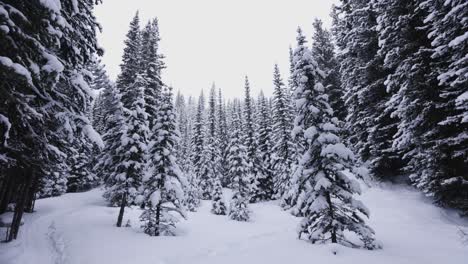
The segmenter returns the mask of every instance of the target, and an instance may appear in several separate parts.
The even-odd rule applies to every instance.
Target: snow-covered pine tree
[[[121,147],[124,151],[122,160],[116,170],[118,177],[124,180],[124,185],[121,185],[123,193],[123,197],[120,204],[120,212],[117,224],[118,228],[122,222],[123,214],[126,206],[132,204],[138,204],[141,202],[139,197],[141,194],[140,190],[141,182],[146,164],[146,158],[148,147],[148,135],[149,131],[147,117],[145,110],[145,105],[144,90],[147,84],[144,78],[141,74],[137,74],[135,82],[128,90],[128,93],[122,95],[122,98],[132,98],[132,103],[129,109],[124,109],[125,124],[124,129],[124,133],[121,139],[122,143]]]
[[[68,158],[67,162],[70,166],[68,172],[66,188],[67,192],[77,192],[89,190],[93,187],[97,186],[99,182],[97,177],[92,169],[92,159],[93,155],[92,150],[92,145],[87,141],[81,141],[75,140],[73,146],[78,149],[73,148],[73,147],[69,149],[70,154]]]
[[[430,149],[432,159],[426,159],[427,164],[426,168],[430,168],[418,182],[419,187],[435,197],[439,204],[460,209],[464,215],[468,215],[468,176],[466,172],[468,168],[468,82],[468,61],[465,56],[468,48],[468,4],[464,1],[459,0],[445,1],[438,0],[436,1],[425,1],[421,5],[427,12],[427,16],[424,20],[425,24],[429,27],[428,36],[431,40],[433,65],[432,70],[438,74],[437,78],[439,87],[437,90],[440,102],[438,102],[436,107],[441,119],[431,133],[435,143]]]
[[[389,71],[385,82],[386,88],[391,95],[385,105],[385,111],[398,119],[392,144],[392,150],[398,153],[407,163],[404,171],[417,183],[420,176],[431,170],[436,163],[432,159],[429,149],[434,144],[431,130],[437,127],[437,122],[441,118],[435,106],[439,99],[436,92],[437,83],[436,74],[431,68],[431,60],[430,41],[427,36],[428,31],[423,22],[428,13],[420,5],[422,1],[380,1],[377,6],[379,11],[379,37],[382,44],[379,51],[385,58],[385,67]],[[430,164],[424,164],[426,160],[431,160]]]
[[[340,52],[341,76],[342,84],[345,91],[345,103],[348,114],[345,124],[348,142],[353,146],[355,151],[360,154],[361,161],[368,162],[372,175],[382,179],[390,179],[398,175],[403,164],[397,152],[392,147],[392,141],[397,129],[398,119],[387,106],[392,90],[384,85],[388,74],[388,65],[394,63],[391,55],[387,57],[382,51],[392,43],[384,43],[386,36],[382,36],[382,31],[391,32],[395,25],[378,25],[377,21],[378,13],[378,1],[342,1],[341,5],[334,9],[334,32]],[[401,12],[384,6],[385,12]]]
[[[140,187],[146,163],[147,143],[148,125],[144,108],[144,88],[146,84],[144,78],[138,73],[135,83],[128,90],[126,96],[134,98],[130,109],[123,108],[124,125],[121,127],[122,133],[117,151],[120,159],[112,171],[110,178],[106,184],[107,189],[105,195],[112,204],[117,200],[120,207],[120,211],[117,222],[117,227],[121,226],[125,208],[128,205],[141,203],[141,192]]]
[[[195,120],[195,116],[197,112],[197,106],[195,101],[193,97],[189,96],[187,100],[186,108],[187,120],[187,126],[186,137],[185,141],[187,152],[187,156],[183,159],[187,160],[188,168],[186,174],[187,179],[188,183],[186,191],[186,198],[185,205],[189,211],[195,211],[200,205],[200,196],[199,191],[198,180],[196,172],[197,171],[193,163],[194,151],[195,146],[192,141],[194,138],[194,133],[195,131],[194,126]]]
[[[88,82],[90,88],[98,94],[93,103],[91,117],[92,115],[92,122],[93,126],[100,135],[104,134],[107,126],[106,123],[108,115],[105,111],[105,102],[107,99],[108,94],[105,93],[108,87],[112,85],[112,84],[108,77],[104,66],[99,59],[94,59],[88,67],[88,70],[91,75]]]
[[[198,181],[195,174],[191,173],[193,174],[186,174],[187,180],[188,183],[185,197],[186,197],[185,201],[185,205],[188,211],[195,212],[200,205],[200,193],[198,183]],[[190,170],[193,171],[195,170]]]
[[[159,52],[159,44],[160,38],[157,17],[153,21],[149,21],[141,33],[142,46],[141,49],[141,61],[144,77],[146,81],[145,94],[145,110],[148,116],[148,120],[149,128],[152,129],[158,108],[159,102],[161,99],[161,91],[164,84],[161,79],[161,72],[164,67],[164,64],[162,60],[163,56]],[[150,139],[148,140],[154,141],[155,140],[152,136],[155,134],[151,134]]]
[[[117,87],[120,92],[121,100],[123,107],[123,115],[125,120],[125,124],[122,128],[123,132],[121,139],[121,145],[118,150],[121,155],[121,159],[114,169],[110,177],[114,178],[106,183],[107,189],[105,196],[113,203],[117,197],[119,201],[120,210],[116,226],[121,227],[125,206],[141,202],[139,189],[146,163],[146,154],[148,142],[148,135],[149,131],[147,118],[147,114],[145,110],[145,88],[148,84],[141,63],[141,39],[139,27],[139,18],[137,13],[131,22],[129,31],[125,42],[126,46],[124,50],[123,61],[121,65],[121,71],[117,81]]]
[[[177,122],[180,134],[180,140],[176,146],[177,152],[176,156],[179,162],[179,166],[181,167],[182,171],[187,172],[190,166],[190,159],[186,158],[189,157],[190,145],[189,124],[188,125],[189,120],[188,109],[186,105],[185,97],[178,91],[175,101],[175,110],[177,114],[177,118],[178,118]]]
[[[199,97],[196,109],[196,111],[193,123],[191,143],[191,163],[194,168],[194,173],[192,181],[194,186],[199,190],[193,190],[193,194],[197,193],[201,196],[197,197],[202,199],[200,183],[202,176],[203,178],[201,165],[203,164],[204,148],[205,139],[204,137],[205,133],[204,128],[204,121],[205,101],[203,91],[202,91]]]
[[[228,169],[229,171],[227,160],[227,152],[229,141],[229,130],[228,128],[226,106],[222,94],[221,89],[219,89],[218,97],[217,114],[217,135],[218,145],[220,177],[222,186],[227,187],[229,184]]]
[[[256,180],[256,193],[254,198],[257,201],[266,201],[274,199],[274,180],[272,154],[273,141],[272,140],[272,130],[271,109],[268,100],[261,90],[258,101],[257,128],[258,133],[257,144],[257,160],[260,162]]]
[[[211,211],[213,214],[220,215],[226,215],[228,210],[224,199],[223,189],[220,180],[214,180],[213,187],[212,202],[212,206]]]
[[[206,158],[205,157],[206,164],[204,165],[208,167],[207,174],[205,175],[209,177],[212,203],[212,207],[211,212],[218,215],[225,215],[227,210],[225,205],[220,176],[219,157],[218,138],[217,133],[218,131],[216,126],[217,122],[216,117],[216,89],[213,83],[210,93],[208,104],[208,113],[206,125],[207,125],[206,136],[205,152]],[[203,188],[202,190],[202,196],[203,194]]]
[[[113,128],[114,124],[112,124],[115,109],[115,105],[120,101],[120,94],[118,97],[117,92],[118,92],[114,83],[109,82],[106,86],[102,87],[93,107],[93,125],[96,129],[101,135],[105,135],[109,130]]]
[[[144,223],[143,227],[144,232],[152,236],[171,235],[175,235],[174,230],[179,217],[185,218],[185,208],[183,207],[184,193],[182,189],[185,179],[177,163],[175,147],[179,138],[179,133],[177,130],[175,109],[173,105],[171,88],[165,87],[163,98],[153,128],[153,133],[157,134],[156,141],[152,143],[149,149],[150,163],[150,168],[149,172],[143,179],[144,197],[144,201],[147,206],[140,218]]]
[[[275,65],[273,79],[274,90],[273,107],[273,145],[272,152],[274,153],[272,159],[275,178],[275,194],[277,198],[281,198],[289,187],[290,177],[295,155],[293,141],[291,134],[292,126],[293,122],[292,117],[289,95],[282,81],[278,65]]]
[[[185,194],[185,199],[184,204],[188,211],[196,211],[200,204],[197,179],[191,161],[191,140],[192,132],[191,107],[190,97],[188,104],[186,104],[185,97],[178,91],[175,102],[175,109],[177,113],[179,131],[180,133],[180,139],[176,147],[176,155],[179,165],[187,180],[187,184],[184,188]]]
[[[293,78],[297,85],[295,91],[296,108],[298,115],[295,121],[295,133],[303,135],[304,141],[304,152],[299,162],[302,169],[297,171],[295,184],[301,185],[294,188],[300,191],[295,208],[299,207],[304,217],[299,227],[299,237],[305,236],[311,243],[337,243],[347,246],[355,247],[362,246],[368,249],[375,249],[380,247],[374,239],[374,231],[366,225],[363,216],[369,216],[369,210],[359,201],[352,196],[361,192],[358,181],[349,178],[344,169],[352,170],[354,155],[342,142],[339,136],[338,118],[333,117],[333,111],[328,103],[328,97],[323,86],[320,81],[324,77],[313,57],[312,53],[303,46],[305,42],[304,36],[298,31],[298,47],[295,53]],[[345,231],[354,232],[363,244],[359,245],[345,236]]]
[[[292,130],[291,134],[293,138],[295,147],[295,160],[290,174],[287,178],[288,182],[283,182],[284,193],[281,197],[280,205],[285,209],[293,208],[296,204],[299,195],[302,191],[297,187],[301,187],[298,176],[302,174],[302,166],[300,166],[301,153],[304,153],[306,149],[306,140],[303,134],[298,131],[296,125]],[[292,56],[290,82],[292,88],[292,92],[296,95],[296,92],[300,84],[299,79],[295,75],[299,66],[295,64],[299,61],[297,58],[301,58],[309,51],[306,45],[307,42],[305,37],[300,26],[297,30],[297,46],[294,50]],[[294,124],[298,123],[304,118],[302,114],[298,112],[297,103],[294,96],[293,104],[296,105],[294,113],[295,115]],[[292,210],[292,215],[301,216],[301,213],[296,210]]]
[[[250,211],[248,207],[250,199],[251,183],[250,166],[247,160],[247,150],[243,142],[242,131],[243,129],[241,119],[241,108],[239,102],[234,107],[233,112],[230,142],[228,152],[229,172],[232,183],[233,195],[230,202],[230,206],[228,215],[230,219],[238,221],[248,221],[250,217]]]
[[[120,100],[120,95],[114,84],[110,85],[101,93],[103,99],[102,104],[104,115],[106,119],[105,133],[102,135],[104,143],[104,147],[97,159],[97,163],[93,169],[100,179],[101,179],[107,184],[111,181],[117,180],[109,177],[117,166],[121,159],[120,155],[121,145],[121,140],[124,130],[123,106]],[[111,205],[117,205],[117,202],[112,199],[108,199]]]
[[[293,89],[294,85],[293,83],[292,76],[291,76],[293,72],[294,67],[293,60],[293,50],[292,46],[289,46],[289,75],[290,75],[288,79],[288,85],[291,90]],[[275,66],[277,67],[276,63]]]
[[[343,91],[341,86],[339,68],[339,64],[335,55],[335,46],[333,45],[331,33],[327,30],[323,28],[323,24],[321,20],[315,19],[313,23],[314,33],[312,40],[312,48],[311,50],[315,60],[318,64],[319,68],[323,71],[325,76],[322,83],[324,86],[329,97],[330,106],[331,106],[334,112],[334,116],[338,118],[340,121],[344,121],[346,116],[346,110],[344,106],[343,95]]]
[[[192,163],[195,168],[195,173],[199,190],[200,198],[203,199],[210,200],[212,193],[212,182],[213,168],[211,158],[211,145],[208,141],[209,133],[208,127],[206,126],[204,101],[203,90],[198,102],[197,112],[195,118],[195,123],[193,128],[192,143],[193,152],[192,153]]]
[[[1,174],[8,178],[14,177],[14,181],[5,180],[0,183],[0,193],[8,189],[7,195],[0,197],[0,213],[3,213],[9,203],[15,201],[15,213],[8,242],[17,237],[24,209],[32,211],[36,192],[41,178],[45,174],[54,170],[55,165],[64,161],[63,153],[68,144],[58,145],[58,143],[66,143],[65,137],[71,135],[79,128],[83,128],[79,137],[95,133],[86,115],[84,107],[91,97],[86,86],[82,81],[82,72],[85,66],[96,53],[102,53],[97,46],[96,31],[98,25],[92,12],[96,1],[84,0],[73,4],[71,0],[63,2],[59,5],[49,5],[47,1],[19,1],[1,1],[0,6],[0,22],[3,26],[0,32],[0,99],[1,103],[0,108],[0,154]]]
[[[120,65],[121,71],[118,77],[117,76],[116,86],[121,96],[121,100],[125,109],[129,109],[133,102],[131,97],[125,96],[125,94],[129,92],[130,87],[134,85],[138,74],[139,75],[144,74],[142,59],[142,42],[139,22],[140,24],[139,12],[137,11],[130,24],[128,33],[126,35],[124,52],[122,58],[122,62]]]
[[[261,166],[258,160],[257,153],[257,140],[256,142],[257,134],[255,129],[254,110],[254,103],[251,96],[250,91],[250,85],[247,75],[245,78],[245,95],[243,105],[244,120],[243,125],[243,144],[247,150],[247,161],[249,165],[249,174],[252,175],[251,180],[251,202],[257,202],[257,173],[261,170]]]
[[[67,192],[67,176],[65,175],[67,166],[64,164],[60,165],[56,165],[51,172],[47,172],[40,180],[37,193],[37,197],[40,198],[52,197],[59,196]]]
[[[339,55],[341,79],[342,86],[345,93],[345,106],[348,114],[346,118],[345,129],[347,136],[347,140],[364,162],[371,158],[371,147],[375,146],[369,139],[369,133],[376,125],[376,121],[383,110],[385,95],[385,73],[382,69],[382,57],[377,55],[378,47],[378,38],[376,28],[377,23],[376,20],[375,1],[349,0],[342,0],[340,5],[335,7],[335,23],[333,31],[335,35],[336,42],[339,49]]]

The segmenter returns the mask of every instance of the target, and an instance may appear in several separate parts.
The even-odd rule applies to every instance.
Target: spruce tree
[[[289,188],[290,177],[294,160],[294,149],[293,140],[291,135],[292,125],[293,123],[289,97],[281,77],[278,65],[275,65],[273,79],[274,90],[273,107],[273,118],[274,122],[273,127],[273,146],[272,151],[274,154],[272,160],[275,177],[275,193],[278,198],[282,197],[287,189]]]
[[[71,165],[68,172],[67,183],[67,192],[75,192],[86,191],[98,185],[99,182],[97,177],[92,169],[92,147],[89,142],[85,141],[83,142],[76,142],[73,145],[77,147],[77,149],[73,148],[70,149],[70,153],[67,163]]]
[[[133,86],[136,80],[137,75],[143,75],[142,52],[142,42],[141,38],[139,13],[137,12],[130,23],[129,30],[126,36],[124,52],[121,65],[120,64],[121,71],[117,79],[116,85],[122,97],[121,100],[125,109],[129,109],[133,102],[132,99],[134,98],[124,95],[130,92],[129,90],[131,86]]]
[[[93,103],[91,112],[93,126],[99,134],[103,135],[105,133],[107,125],[106,124],[109,113],[106,113],[105,108],[106,100],[108,100],[106,92],[108,87],[112,85],[111,81],[109,79],[105,70],[105,65],[103,65],[99,59],[94,59],[88,67],[90,74],[90,78],[88,82],[90,88],[98,93],[98,94]]]
[[[436,107],[439,119],[437,125],[427,133],[433,141],[427,152],[431,155],[431,159],[426,158],[422,159],[424,171],[420,172],[421,176],[416,180],[418,187],[429,195],[434,197],[439,204],[460,209],[464,215],[468,215],[468,178],[465,173],[468,169],[468,116],[468,81],[466,77],[468,72],[468,63],[466,59],[466,52],[468,45],[468,22],[466,18],[468,14],[468,9],[465,1],[438,1],[422,2],[421,7],[426,11],[427,17],[423,20],[428,27],[428,36],[431,42],[431,47],[433,63],[431,70],[436,72],[439,89],[437,89],[438,99]]]
[[[207,180],[208,180],[204,174],[204,168],[202,168],[202,165],[207,163],[203,160],[206,155],[204,155],[204,147],[205,141],[204,134],[205,136],[204,125],[204,109],[205,111],[204,102],[204,96],[202,91],[199,97],[198,103],[194,120],[192,137],[191,142],[192,147],[191,160],[194,167],[195,178],[196,182],[194,186],[197,186],[200,194],[200,198],[207,198],[203,195],[211,195],[210,191],[203,190],[206,194],[202,194],[202,188],[206,188],[206,184]]]
[[[256,192],[254,199],[258,201],[265,201],[272,200],[274,196],[274,177],[273,172],[272,149],[273,145],[272,138],[271,110],[269,102],[261,91],[258,101],[259,105],[259,109],[257,117],[258,130],[257,149],[257,159],[260,163],[256,181],[257,181]]]
[[[220,215],[226,215],[226,207],[223,194],[220,176],[219,158],[220,154],[219,154],[217,130],[216,109],[216,91],[214,83],[210,91],[208,106],[207,127],[205,152],[207,164],[206,165],[208,168],[207,175],[209,178],[211,194],[212,203],[212,207],[211,211],[215,214]],[[203,195],[203,188],[202,193]]]
[[[220,180],[215,180],[213,185],[212,204],[211,212],[214,214],[219,215],[226,215],[227,213],[227,207],[224,200],[223,189]]]
[[[179,91],[176,96],[175,105],[175,110],[177,114],[178,121],[177,122],[180,133],[181,138],[179,142],[176,146],[177,152],[177,158],[179,161],[181,169],[185,172],[189,172],[190,163],[190,159],[188,159],[189,155],[190,147],[189,120],[188,110],[184,96]]]
[[[164,96],[153,127],[153,133],[157,134],[157,141],[152,143],[149,149],[150,158],[150,173],[143,178],[144,197],[144,201],[147,206],[140,218],[144,223],[143,227],[144,232],[152,236],[170,235],[174,235],[175,226],[178,220],[177,216],[185,217],[185,208],[183,207],[184,195],[182,188],[185,179],[177,163],[175,147],[179,138],[179,132],[177,131],[175,110],[173,105],[171,88],[166,88],[164,92]]]
[[[392,64],[397,65],[393,55],[389,56],[385,54],[389,46],[393,45],[391,39],[385,40],[386,36],[382,31],[392,32],[395,27],[394,21],[384,25],[380,18],[379,1],[342,1],[341,5],[335,9],[334,31],[338,46],[341,51],[339,56],[341,67],[342,84],[345,91],[345,103],[348,114],[345,124],[348,142],[360,156],[360,161],[368,163],[373,176],[382,179],[392,179],[398,174],[403,165],[400,154],[392,147],[394,137],[396,133],[399,120],[388,106],[393,90],[388,87],[388,74]],[[401,11],[384,5],[382,10],[391,13]]]
[[[339,64],[335,55],[335,48],[332,42],[332,37],[330,32],[323,28],[323,24],[321,20],[315,19],[313,23],[314,33],[312,40],[312,49],[311,49],[313,56],[319,67],[323,72],[325,76],[322,83],[326,89],[326,93],[329,97],[330,106],[331,106],[334,112],[334,116],[338,118],[340,121],[344,121],[346,114],[343,98],[343,91],[341,86],[339,70]]]
[[[200,192],[198,184],[198,181],[195,174],[191,173],[192,174],[187,174],[188,182],[186,193],[186,198],[185,203],[187,210],[192,211],[190,212],[195,212],[200,205]]]
[[[133,85],[129,90],[133,93],[128,93],[127,96],[134,98],[130,109],[123,108],[123,124],[121,128],[122,134],[120,138],[120,142],[115,142],[121,145],[117,147],[117,156],[119,159],[112,172],[106,184],[107,190],[105,196],[112,204],[117,200],[120,207],[120,211],[117,222],[117,226],[120,227],[122,223],[125,207],[132,204],[141,204],[141,192],[140,188],[145,167],[146,162],[147,142],[148,126],[144,109],[144,93],[145,81],[140,74]]]
[[[229,146],[228,158],[229,164],[229,172],[232,183],[233,195],[230,202],[230,206],[228,215],[230,219],[238,221],[248,221],[250,217],[250,211],[248,207],[248,204],[250,200],[251,184],[251,178],[249,166],[250,166],[247,160],[247,150],[243,143],[242,134],[242,126],[240,116],[240,105],[237,105],[235,111],[234,109],[231,130],[232,128],[231,138]]]
[[[218,97],[217,112],[217,139],[218,143],[219,163],[219,169],[221,184],[225,187],[229,185],[228,171],[227,154],[227,150],[229,142],[229,130],[228,128],[226,106],[222,94],[221,89],[219,89]]]
[[[129,31],[125,42],[126,48],[124,49],[123,62],[121,66],[121,73],[118,78],[117,87],[120,92],[120,97],[123,107],[124,125],[122,128],[123,132],[119,149],[121,159],[114,169],[111,175],[113,179],[107,183],[107,190],[105,196],[111,198],[110,201],[113,202],[115,198],[119,199],[120,212],[117,220],[117,227],[121,226],[125,208],[128,205],[141,203],[141,190],[139,190],[146,163],[146,154],[147,150],[149,129],[147,120],[148,116],[145,110],[145,89],[148,84],[141,64],[142,50],[139,26],[139,18],[137,13],[131,22]]]
[[[348,114],[346,118],[345,129],[347,136],[347,140],[360,157],[362,161],[372,160],[371,147],[378,145],[378,142],[374,143],[369,140],[369,134],[373,129],[375,132],[376,121],[383,112],[384,101],[386,96],[384,83],[385,79],[385,72],[382,68],[382,57],[377,55],[379,46],[378,42],[376,14],[374,1],[350,0],[343,0],[339,6],[335,7],[335,16],[340,18],[335,20],[334,31],[337,44],[340,51],[339,56],[340,65],[341,81],[344,92],[345,106]],[[383,150],[378,149],[373,152],[383,152]],[[386,137],[391,139],[391,134]]]
[[[329,104],[325,88],[320,82],[324,76],[311,52],[303,46],[305,42],[304,36],[298,31],[298,47],[295,53],[293,79],[296,84],[295,95],[297,115],[294,130],[304,138],[303,146],[304,151],[298,165],[302,168],[296,172],[295,190],[299,190],[295,207],[305,216],[298,229],[299,237],[305,235],[306,239],[314,243],[337,243],[347,246],[355,247],[360,246],[346,237],[344,231],[354,232],[362,242],[362,246],[368,249],[380,248],[374,239],[374,231],[366,225],[362,216],[369,216],[369,211],[361,202],[353,198],[353,194],[360,193],[359,183],[355,180],[349,178],[343,171],[352,169],[354,154],[342,142],[339,136],[338,118],[333,117],[333,111]]]
[[[247,150],[247,161],[249,165],[249,174],[252,174],[251,181],[251,197],[251,201],[254,202],[258,200],[257,195],[257,187],[258,182],[257,178],[260,170],[261,170],[257,155],[257,146],[256,142],[257,134],[255,129],[254,110],[254,103],[251,96],[250,91],[250,85],[247,75],[245,78],[245,94],[243,108],[244,117],[243,128],[243,143]]]
[[[200,204],[198,185],[197,180],[191,160],[191,136],[192,134],[190,108],[191,107],[190,102],[186,103],[184,96],[178,91],[175,102],[175,109],[177,113],[179,132],[180,130],[180,139],[176,147],[176,156],[182,172],[187,180],[187,185],[183,186],[185,193],[185,199],[184,204],[188,211],[196,211]]]
[[[298,175],[302,175],[302,166],[299,165],[301,154],[306,150],[306,140],[303,134],[298,131],[296,125],[292,130],[291,134],[294,140],[295,150],[295,159],[291,175],[282,183],[285,191],[281,197],[280,205],[285,209],[289,209],[295,206],[297,201],[298,196],[301,191],[296,188],[300,187]],[[297,46],[294,50],[292,56],[292,66],[290,80],[291,85],[293,88],[292,90],[295,96],[298,88],[299,90],[300,78],[296,77],[298,65],[295,64],[300,61],[300,58],[303,58],[307,52],[309,52],[305,44],[307,43],[306,39],[302,32],[302,28],[297,28]],[[300,122],[304,117],[300,112],[299,114],[296,100],[292,100],[296,104],[295,112],[294,125]],[[296,215],[300,215],[300,213],[293,211],[292,213]]]
[[[82,138],[95,132],[86,116],[86,107],[91,100],[88,88],[83,81],[83,70],[94,55],[103,53],[97,46],[96,31],[98,25],[92,12],[96,2],[89,0],[80,1],[75,5],[70,1],[62,2],[59,6],[48,5],[43,1],[1,1],[0,6],[1,13],[0,22],[3,26],[0,32],[0,99],[0,157],[1,177],[6,179],[0,182],[0,193],[8,193],[0,198],[0,213],[4,212],[9,203],[15,201],[15,212],[8,241],[17,238],[24,210],[32,211],[36,192],[44,175],[55,170],[56,164],[64,163],[68,137],[77,136]]]
[[[161,91],[164,84],[163,83],[161,77],[161,72],[164,67],[164,64],[162,60],[163,56],[159,52],[159,43],[160,39],[159,35],[158,20],[154,19],[153,21],[149,21],[141,33],[141,39],[142,43],[141,52],[141,62],[144,77],[146,81],[145,94],[145,110],[148,116],[148,120],[149,128],[152,129],[158,108],[161,95]],[[150,141],[155,139],[150,137]]]
[[[113,171],[117,166],[121,159],[120,155],[121,153],[121,138],[123,134],[124,125],[123,108],[122,104],[120,100],[120,95],[114,85],[111,85],[102,92],[103,100],[102,104],[103,108],[104,116],[106,116],[106,121],[105,132],[102,136],[104,143],[104,147],[97,159],[97,163],[93,169],[96,173],[107,185],[109,181],[117,180],[110,177]],[[117,201],[112,199],[108,199],[111,205],[117,205]]]
[[[43,198],[59,196],[67,192],[67,186],[68,180],[66,176],[66,166],[57,165],[53,171],[45,173],[47,174],[41,178],[40,181],[37,194],[38,198]]]

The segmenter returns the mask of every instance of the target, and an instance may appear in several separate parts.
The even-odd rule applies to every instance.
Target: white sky
[[[96,6],[96,15],[103,28],[103,32],[99,36],[100,45],[105,49],[104,62],[111,78],[115,79],[120,70],[119,66],[123,50],[123,43],[131,20],[138,9],[143,26],[149,18],[158,17],[161,37],[161,51],[166,57],[165,62],[168,68],[163,71],[164,81],[186,95],[198,95],[203,88],[206,92],[214,81],[227,98],[243,97],[244,76],[248,74],[254,97],[262,89],[267,96],[272,94],[272,75],[274,63],[278,63],[285,82],[289,69],[289,58],[288,49],[290,44],[295,45],[296,27],[301,26],[310,41],[313,19],[317,17],[323,20],[326,27],[330,26],[331,20],[329,16],[332,4],[338,0],[195,0],[104,0],[103,4]]]

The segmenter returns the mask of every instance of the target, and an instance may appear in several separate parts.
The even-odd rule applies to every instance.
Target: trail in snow
[[[275,201],[250,205],[253,212],[251,221],[247,223],[232,221],[225,216],[217,216],[210,213],[210,202],[204,201],[198,212],[189,214],[189,220],[181,222],[178,226],[178,237],[149,237],[141,231],[138,218],[142,210],[136,208],[127,209],[124,222],[130,219],[132,228],[117,228],[113,226],[119,209],[106,207],[102,196],[102,191],[98,189],[79,194],[68,194],[61,197],[39,200],[36,205],[37,213],[27,216],[18,240],[12,243],[0,245],[0,264],[100,264],[104,263],[123,264],[135,263],[142,264],[189,264],[270,263],[345,263],[440,264],[465,264],[468,259],[468,246],[463,244],[459,234],[458,226],[468,226],[466,221],[457,217],[452,213],[435,207],[420,194],[408,188],[393,187],[377,187],[366,190],[361,198],[371,211],[369,223],[375,230],[378,238],[383,244],[383,250],[372,251],[344,248],[339,248],[338,256],[332,255],[328,245],[314,245],[297,239],[296,227],[300,220],[281,210]]]

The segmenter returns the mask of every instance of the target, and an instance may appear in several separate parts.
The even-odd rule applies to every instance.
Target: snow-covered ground
[[[417,192],[406,188],[398,187],[376,187],[366,190],[361,198],[371,211],[370,225],[376,230],[377,237],[383,244],[383,250],[371,251],[339,247],[338,255],[330,254],[330,245],[314,245],[297,239],[295,230],[299,220],[280,209],[275,201],[250,205],[253,213],[251,222],[234,222],[223,216],[216,216],[209,213],[210,203],[205,201],[197,213],[189,213],[189,219],[178,224],[178,237],[149,237],[140,230],[138,220],[140,209],[127,209],[124,224],[130,217],[132,228],[118,228],[114,226],[118,209],[106,207],[102,196],[102,191],[97,189],[86,193],[68,194],[58,198],[50,198],[37,201],[36,213],[27,215],[18,240],[12,243],[0,245],[0,264],[128,264],[132,263],[145,264],[204,264],[255,263],[282,264],[309,263],[412,264],[468,264],[468,245],[462,243],[459,233],[458,225],[467,228],[468,223],[432,205]]]

